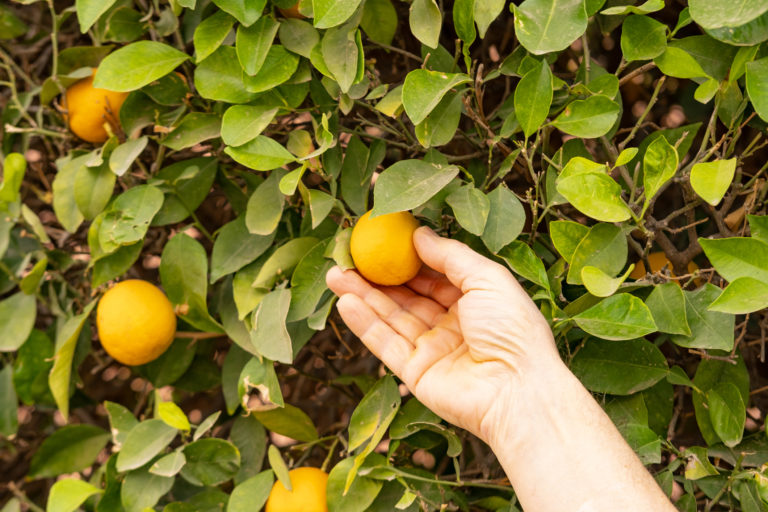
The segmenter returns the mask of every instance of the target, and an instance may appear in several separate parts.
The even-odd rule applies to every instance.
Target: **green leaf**
[[[77,172],[74,181],[74,198],[78,208],[86,220],[91,220],[102,211],[109,201],[112,196],[116,177],[106,164],[95,167],[82,166]]]
[[[270,247],[274,239],[274,233],[266,235],[259,235],[250,233],[245,223],[245,215],[241,215],[234,220],[228,223],[221,228],[214,244],[211,256],[211,272],[210,281],[214,282],[224,275],[236,272],[256,259]]]
[[[739,391],[743,404],[749,403],[750,377],[743,358],[737,354],[733,364],[729,361],[710,359],[702,359],[696,371],[693,381],[695,387],[693,391],[693,401],[696,420],[703,437],[708,445],[713,445],[721,441],[713,427],[710,417],[709,407],[706,400],[706,395],[708,391],[724,383],[730,383],[735,385]]]
[[[515,115],[526,137],[534,134],[545,121],[549,112],[553,97],[552,84],[553,77],[547,59],[543,59],[538,64],[525,74],[516,87],[514,94]]]
[[[163,194],[157,187],[149,185],[138,185],[117,196],[105,213],[98,230],[98,245],[103,254],[111,253],[123,246],[133,244],[143,239],[153,218],[161,207],[164,198]],[[90,251],[95,252],[92,246]]]
[[[183,62],[189,59],[189,56],[172,47],[165,44],[153,41],[137,41],[119,49],[109,55],[100,63],[94,79],[94,87],[117,91],[132,91],[140,88],[164,76],[172,71]]]
[[[85,481],[73,479],[64,479],[56,482],[51,487],[46,508],[46,512],[73,512],[79,508],[81,504],[91,496],[105,492]]]
[[[653,290],[645,302],[651,312],[658,329],[661,332],[690,336],[691,332],[687,317],[685,297],[682,290],[679,285],[670,282],[654,286]]]
[[[763,0],[689,0],[690,15],[697,24],[706,29],[725,27],[737,27],[753,20],[768,10],[768,3]]]
[[[208,17],[197,25],[194,32],[193,41],[195,50],[196,64],[201,62],[219,48],[231,31],[234,24],[234,18],[225,12],[217,10],[214,14]]]
[[[739,388],[733,382],[722,382],[707,391],[706,398],[709,409],[709,415],[715,432],[727,447],[733,447],[740,443],[743,435],[746,416],[746,406],[742,398]]]
[[[120,145],[115,148],[110,155],[109,160],[109,168],[116,176],[123,176],[138,157],[145,149],[148,141],[148,137],[143,136],[136,139],[131,139]]]
[[[314,26],[319,29],[323,29],[337,26],[347,21],[354,14],[362,0],[312,0],[312,4],[314,16]]]
[[[106,12],[114,5],[116,0],[76,0],[75,4],[77,16],[81,33],[85,34],[102,15]]]
[[[270,108],[263,106],[241,105],[233,105],[225,111],[222,119],[221,134],[222,140],[229,146],[240,146],[256,138],[273,120],[279,108]]]
[[[255,417],[238,415],[234,422],[230,431],[230,439],[238,449],[241,455],[241,466],[239,471],[233,480],[238,484],[256,475],[261,469],[263,460],[266,450],[267,441],[264,427]]]
[[[252,411],[252,414],[269,430],[300,441],[310,442],[318,439],[318,434],[314,425],[310,417],[300,409],[286,403],[284,407],[265,411]]]
[[[176,306],[183,306],[186,312],[180,313],[180,318],[201,330],[212,332],[222,332],[222,328],[209,314],[206,301],[207,293],[207,269],[208,265],[206,253],[201,244],[185,233],[178,233],[166,243],[161,256],[161,263],[159,269],[162,285],[170,301]]]
[[[291,479],[289,470],[277,447],[273,444],[271,444],[267,452],[270,465],[279,482],[289,491],[293,491]]]
[[[403,106],[408,116],[415,125],[421,123],[438,104],[448,91],[462,84],[469,82],[470,78],[466,75],[440,72],[423,69],[417,69],[408,73],[403,84],[402,95]]]
[[[741,237],[731,237],[733,238],[709,239],[700,238],[700,243],[705,254],[720,275],[728,281],[732,282],[742,277],[750,277],[763,282],[768,282],[768,243],[755,238]]]
[[[666,25],[647,16],[637,15],[633,15],[626,18],[622,24],[622,31],[620,44],[624,57],[627,61],[646,60],[654,59],[666,51],[667,43],[666,32],[667,28]]]
[[[548,277],[542,261],[527,244],[520,241],[515,241],[510,244],[505,246],[498,254],[512,270],[514,272],[524,278],[542,287],[547,290],[551,290]]]
[[[620,341],[605,341],[597,339],[588,339],[582,349],[575,354],[571,363],[570,369],[582,382],[586,388],[593,392],[620,395],[630,395],[651,387],[666,376],[668,372],[666,358],[655,345],[643,339]]]
[[[502,12],[505,6],[506,0],[486,0],[484,1],[474,1],[474,19],[477,24],[477,26],[480,38],[484,38],[490,25]]]
[[[188,419],[180,407],[172,402],[159,402],[157,405],[157,414],[160,419],[173,428],[187,432],[191,431],[191,427]]]
[[[490,208],[487,221],[481,237],[485,245],[491,252],[496,253],[517,238],[522,231],[526,221],[526,214],[524,208],[514,192],[502,185],[500,185],[486,195],[490,203]]]
[[[288,322],[298,321],[308,317],[316,310],[317,306],[326,290],[325,275],[333,265],[333,260],[327,259],[324,255],[330,240],[326,240],[317,244],[304,255],[295,268],[291,281],[291,304],[287,319]]]
[[[425,203],[441,190],[458,175],[459,170],[458,166],[429,163],[424,161],[412,159],[399,161],[387,168],[380,174],[374,189],[374,205],[371,215],[375,216],[413,209]]]
[[[251,169],[258,171],[267,171],[281,167],[291,162],[295,161],[295,157],[289,152],[279,143],[270,137],[259,135],[247,143],[238,147],[227,146],[224,151],[236,161],[241,164]]]
[[[29,476],[33,478],[46,478],[80,471],[92,465],[101,451],[106,445],[110,437],[109,433],[94,425],[68,425],[56,431],[44,440],[42,444],[35,453],[30,464]]]
[[[82,222],[84,218],[77,207],[74,196],[74,183],[77,172],[85,163],[90,157],[90,153],[67,161],[58,160],[56,162],[58,170],[52,184],[53,198],[53,208],[57,218],[61,225],[70,233],[74,233]]]
[[[571,263],[574,254],[579,244],[590,231],[589,227],[576,222],[559,220],[549,223],[550,236],[555,247],[566,262]],[[580,276],[580,268],[578,274]]]
[[[176,436],[178,431],[160,419],[151,419],[139,423],[129,431],[118,455],[116,467],[119,472],[123,472],[143,466],[169,445]]]
[[[162,496],[163,496],[172,488],[175,478],[155,474],[150,472],[147,468],[141,468],[128,473],[123,480],[120,490],[121,503],[125,512],[142,512],[155,506]]]
[[[0,186],[0,201],[11,203],[16,202],[20,197],[19,193],[27,167],[26,159],[19,153],[10,153],[5,158],[3,162],[3,180]]]
[[[250,334],[253,347],[263,356],[269,359],[289,364],[293,361],[293,350],[290,336],[286,327],[286,319],[291,301],[291,289],[277,289],[264,296],[253,316],[252,324],[253,328]]]
[[[342,26],[327,30],[322,39],[321,47],[322,55],[328,70],[333,76],[342,92],[346,94],[357,78],[358,72],[358,60],[362,55],[357,43],[357,36],[359,32],[348,26]]]
[[[452,141],[458,128],[461,117],[462,109],[462,94],[448,92],[427,117],[422,122],[415,126],[415,130],[417,138],[422,146],[426,148],[444,145]]]
[[[282,21],[278,32],[280,41],[284,46],[288,50],[309,59],[312,51],[320,40],[319,32],[308,22],[301,20],[290,18]]]
[[[0,372],[0,435],[9,438],[16,435],[18,427],[18,399],[14,384],[14,368],[10,365],[6,365]]]
[[[490,209],[490,200],[479,190],[470,185],[466,185],[457,189],[446,197],[446,203],[452,208],[454,215],[461,226],[469,232],[478,236],[483,234]]]
[[[632,13],[637,14],[646,14],[664,9],[664,0],[648,0],[639,6],[630,5],[628,6],[617,6],[604,9],[600,14],[607,15],[623,15]]]
[[[261,16],[266,4],[266,0],[212,0],[219,8],[235,17],[242,25],[249,26],[258,20]]]
[[[607,297],[613,295],[622,283],[625,281],[632,269],[632,266],[622,275],[615,278],[607,274],[597,267],[587,265],[581,268],[581,278],[584,285],[591,294],[598,297]]]
[[[699,86],[697,88],[694,93],[694,97],[699,103],[705,104],[709,102],[715,95],[719,90],[720,84],[715,78],[710,78],[703,83]]]
[[[600,94],[589,97],[585,100],[577,100],[569,104],[565,109],[552,123],[558,129],[570,135],[583,138],[595,138],[600,137],[608,133],[615,123],[621,110],[620,106],[608,97]]]
[[[643,160],[643,178],[645,197],[644,210],[647,209],[651,201],[657,193],[675,174],[678,164],[678,155],[676,149],[669,143],[665,137],[661,136],[656,139],[647,147]]]
[[[37,308],[35,296],[34,294],[29,295],[22,292],[18,292],[0,301],[0,352],[13,352],[19,349],[28,338],[34,326],[37,315]]]
[[[529,52],[538,55],[559,51],[566,48],[586,31],[588,20],[583,0],[526,0],[518,6],[512,5],[515,21],[515,34],[521,43]]]
[[[178,151],[198,144],[206,140],[219,137],[221,128],[221,117],[216,114],[210,114],[197,112],[193,112],[185,116],[176,127],[163,138],[160,143],[173,149]]]
[[[347,488],[346,484],[348,476],[354,470],[355,458],[350,457],[342,460],[331,469],[328,479],[326,493],[328,510],[334,512],[355,512],[359,510],[370,510],[369,508],[376,500],[383,485],[382,481],[360,476]]]
[[[266,470],[238,484],[232,491],[227,506],[227,512],[250,512],[254,510],[260,510],[262,506],[266,503],[274,482],[274,475],[272,471]]]
[[[768,244],[768,215],[747,215],[747,217],[752,237],[765,243]]]
[[[622,151],[617,158],[614,167],[619,167],[627,164],[634,159],[638,152],[638,148],[631,147],[623,150]]]
[[[421,43],[430,48],[434,49],[438,47],[439,43],[439,39],[442,23],[442,14],[435,0],[414,0],[410,7],[409,24],[411,32]]]
[[[740,314],[749,313],[761,310],[768,307],[768,284],[762,281],[749,277],[740,277],[729,284],[713,303],[709,305],[708,310],[734,314]]]
[[[112,441],[118,449],[121,448],[129,431],[139,423],[130,411],[122,405],[109,401],[105,401],[104,406],[108,414],[110,429],[112,436]]]
[[[255,94],[248,91],[243,80],[243,73],[235,49],[230,46],[220,46],[215,52],[196,66],[194,74],[194,83],[198,92],[203,98],[230,103],[247,103],[254,98]]]
[[[318,244],[319,240],[313,237],[298,237],[288,241],[271,254],[259,271],[251,286],[255,288],[260,288],[271,289],[279,279],[285,279],[290,278],[294,268],[307,252]]]
[[[725,160],[718,160],[710,162],[695,164],[691,170],[690,177],[691,186],[698,195],[712,206],[716,206],[724,196],[730,186],[734,176],[737,162],[736,158]]]
[[[165,197],[161,208],[152,219],[152,226],[159,226],[178,223],[190,216],[207,197],[217,173],[218,162],[213,156],[183,160],[170,165],[160,170],[150,182],[165,190]]]
[[[92,300],[83,310],[81,314],[68,318],[58,331],[56,337],[54,363],[48,377],[48,384],[57,406],[65,420],[68,419],[73,358],[80,334],[96,302]]]
[[[239,61],[245,73],[252,76],[257,74],[262,67],[272,47],[273,40],[281,24],[269,17],[262,17],[252,25],[248,27],[241,25],[237,28],[236,45],[236,50]]]
[[[254,76],[244,75],[243,77],[245,84],[247,90],[252,93],[261,93],[272,89],[285,82],[293,76],[298,66],[299,61],[299,57],[289,52],[281,45],[275,44],[269,47],[266,57],[262,65],[258,71]]]
[[[709,77],[706,72],[693,56],[682,48],[668,46],[664,52],[659,56],[655,58],[654,62],[664,74],[678,78],[690,78]]]
[[[183,452],[187,460],[181,471],[181,475],[193,485],[218,485],[232,478],[237,472],[240,466],[240,454],[236,447],[230,442],[222,439],[212,438],[203,438],[184,446]]]
[[[733,315],[707,310],[708,307],[720,293],[720,289],[709,283],[694,291],[685,291],[686,307],[686,313],[691,332],[691,336],[679,335],[670,336],[672,342],[683,347],[705,349],[729,350],[733,349],[735,319]]]
[[[279,182],[284,173],[279,171],[273,171],[256,189],[249,199],[247,204],[245,216],[245,224],[249,232],[253,234],[265,236],[271,234],[276,230],[282,216],[282,212],[285,199],[282,193],[279,189]]]
[[[606,174],[600,173],[583,173],[564,177],[560,177],[557,182],[557,191],[564,197],[578,210],[586,215],[600,221],[611,222],[621,222],[631,218],[631,212],[621,197],[622,190],[619,184]]]
[[[577,315],[573,319],[579,327],[588,333],[600,338],[611,340],[624,340],[642,337],[657,330],[656,326],[650,311],[640,299],[628,293],[622,293],[603,300],[596,305]]]
[[[586,266],[594,266],[609,275],[617,275],[625,265],[628,250],[625,233],[619,227],[605,223],[600,223],[595,225],[578,240],[570,258],[570,266],[567,278],[567,282],[571,284],[583,284],[581,277],[582,268]],[[576,234],[581,234],[583,230],[577,230]],[[565,225],[565,227],[573,228],[573,226]]]
[[[391,0],[367,0],[364,5],[360,25],[369,39],[380,44],[390,45],[396,33],[398,24],[398,18],[396,10],[392,4]]]

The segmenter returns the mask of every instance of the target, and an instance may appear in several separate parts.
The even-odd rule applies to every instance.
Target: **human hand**
[[[417,398],[438,415],[486,440],[493,435],[494,409],[506,408],[528,376],[539,375],[553,364],[561,364],[550,328],[536,306],[509,271],[504,267],[480,255],[461,242],[439,237],[426,226],[415,231],[413,241],[419,256],[426,265],[416,277],[404,285],[391,287],[372,285],[356,272],[333,267],[326,276],[328,286],[340,297],[336,307],[347,325],[408,387]]]

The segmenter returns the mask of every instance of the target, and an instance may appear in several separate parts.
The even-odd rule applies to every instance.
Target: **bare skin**
[[[398,376],[421,402],[446,420],[477,435],[491,446],[506,472],[524,509],[532,511],[617,511],[671,511],[675,509],[594,399],[560,360],[550,328],[536,306],[508,270],[457,241],[441,238],[424,226],[414,232],[414,244],[425,266],[417,277],[400,287],[375,287],[353,271],[331,268],[326,278],[328,285],[340,298],[336,306],[349,328]]]

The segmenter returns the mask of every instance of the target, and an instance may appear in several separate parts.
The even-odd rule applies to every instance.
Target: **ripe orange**
[[[305,467],[291,470],[289,474],[293,491],[289,491],[279,480],[274,483],[266,504],[265,512],[328,512],[326,500],[326,492],[328,476],[325,472],[317,468]]]
[[[138,365],[147,363],[159,357],[170,345],[174,339],[176,328],[176,318],[172,304],[160,289],[147,281],[139,280],[126,280],[117,284],[106,292],[100,300],[97,309],[97,330],[102,345],[109,355],[118,361],[127,365]]]
[[[674,271],[671,263],[663,252],[653,252],[648,255],[648,260],[651,267],[650,273],[655,273],[661,271],[666,265],[672,277],[677,277]],[[643,260],[639,260],[631,273],[630,273],[629,278],[637,280],[642,278],[647,274]],[[688,273],[692,274],[700,268],[692,261],[688,265]]]
[[[66,117],[71,131],[80,138],[90,143],[101,143],[109,139],[109,134],[104,125],[108,123],[114,131],[119,125],[119,111],[128,93],[111,91],[93,87],[93,75],[78,81],[67,89],[64,96],[64,106],[67,110]]]
[[[351,255],[358,271],[363,277],[376,284],[393,286],[403,284],[417,275],[422,263],[415,249],[412,239],[413,233],[419,225],[415,218],[408,212],[401,212],[383,215],[370,219],[370,210],[360,217],[353,230],[350,242]]]

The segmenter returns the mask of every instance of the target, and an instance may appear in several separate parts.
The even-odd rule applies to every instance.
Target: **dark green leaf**
[[[553,77],[547,59],[542,59],[538,64],[525,74],[515,89],[514,96],[515,115],[526,137],[534,134],[547,118],[553,97],[552,84]]]
[[[183,477],[195,485],[217,485],[231,479],[237,472],[240,466],[240,454],[235,445],[225,440],[214,438],[204,438],[193,442],[185,446],[183,451],[187,461],[180,472]]]
[[[110,437],[109,433],[95,426],[89,425],[69,425],[58,430],[45,439],[43,443],[35,453],[30,465],[29,476],[36,478],[41,478],[57,476],[61,474],[80,471],[92,465],[95,461],[97,456],[106,445]]]
[[[374,207],[371,215],[376,216],[415,208],[423,204],[436,194],[455,178],[459,171],[458,166],[450,165],[434,164],[419,160],[402,160],[385,169],[378,178],[374,191]]]
[[[300,441],[309,442],[318,439],[318,435],[315,427],[311,419],[300,409],[289,404],[285,404],[285,407],[273,409],[266,411],[253,411],[252,414],[269,430]]]
[[[100,63],[94,79],[94,87],[117,91],[130,91],[138,89],[160,78],[169,73],[182,63],[190,58],[189,56],[172,47],[162,43],[153,41],[137,41],[121,48],[110,54]]]
[[[605,299],[596,305],[577,315],[573,318],[579,327],[590,334],[604,339],[619,340],[638,338],[656,331],[656,326],[650,311],[640,299],[627,293],[622,293]]]
[[[178,431],[159,419],[151,419],[139,423],[128,432],[117,459],[117,470],[121,472],[141,467],[168,446],[175,437]]]

